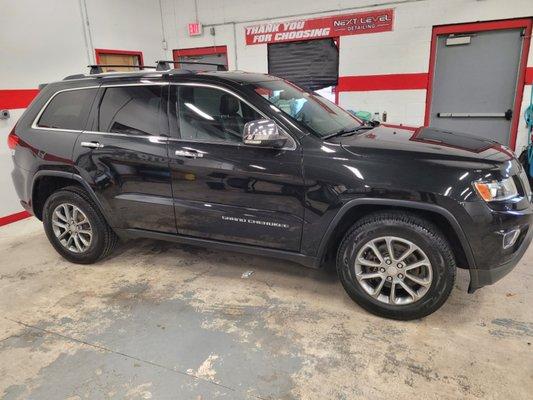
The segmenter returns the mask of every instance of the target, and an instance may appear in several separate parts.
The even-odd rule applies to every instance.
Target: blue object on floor
[[[530,105],[526,109],[524,113],[525,123],[528,128],[528,149],[527,147],[528,154],[529,172],[529,177],[532,178],[533,176],[533,145],[531,136],[533,129],[533,85],[531,88],[530,101]]]

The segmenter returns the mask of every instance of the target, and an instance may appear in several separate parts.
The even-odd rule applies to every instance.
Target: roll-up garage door
[[[268,59],[269,73],[276,76],[286,79],[295,83],[303,88],[314,91],[323,88],[337,85],[338,79],[339,51],[334,39],[321,39],[315,40],[270,44],[268,46]]]

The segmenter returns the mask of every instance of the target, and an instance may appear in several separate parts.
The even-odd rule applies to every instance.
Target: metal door
[[[494,140],[509,146],[513,114],[520,111],[513,109],[516,95],[523,36],[523,29],[510,29],[478,32],[458,35],[437,35],[435,64],[434,69],[430,115],[430,126],[450,130],[469,133]]]

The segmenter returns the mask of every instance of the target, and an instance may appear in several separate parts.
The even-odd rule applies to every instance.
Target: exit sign
[[[189,23],[188,26],[188,30],[189,36],[198,36],[202,34],[202,26],[200,23],[196,22],[194,23]]]

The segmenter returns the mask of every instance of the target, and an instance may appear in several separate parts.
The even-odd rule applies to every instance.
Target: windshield
[[[342,131],[348,131],[356,129],[362,125],[360,121],[350,114],[325,98],[312,93],[305,92],[294,84],[280,79],[254,83],[254,90],[259,94],[268,100],[271,104],[303,125],[313,133],[320,137],[326,137]]]

